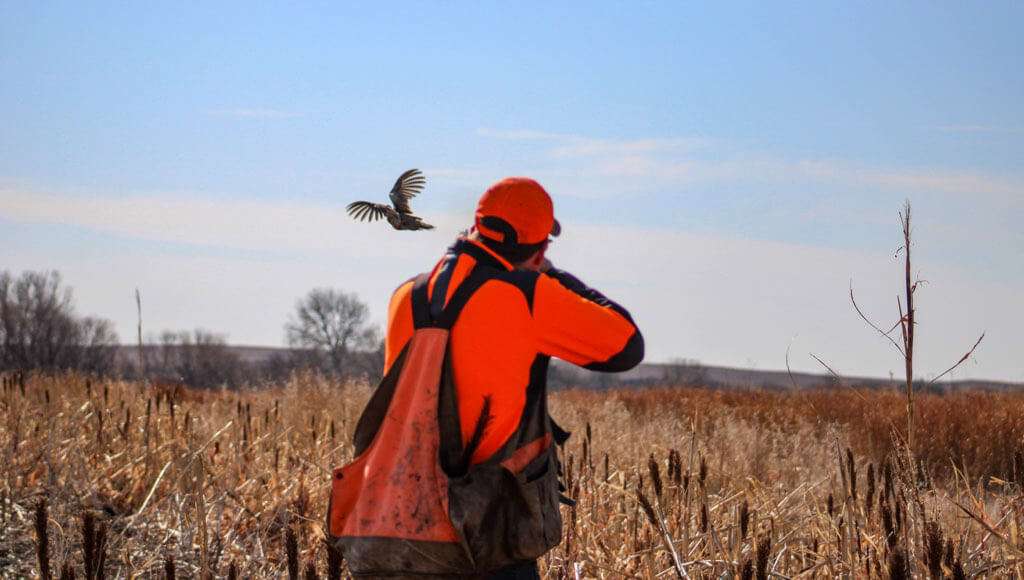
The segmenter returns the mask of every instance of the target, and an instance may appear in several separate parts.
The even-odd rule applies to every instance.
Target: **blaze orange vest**
[[[437,575],[447,577],[474,577],[518,562],[536,559],[561,541],[557,452],[552,442],[563,443],[568,434],[555,425],[548,414],[545,382],[531,385],[518,428],[501,449],[485,461],[472,465],[470,460],[486,425],[489,410],[486,402],[469,443],[463,443],[448,345],[450,330],[469,298],[488,279],[482,268],[471,272],[442,308],[431,310],[428,294],[428,274],[416,278],[412,293],[414,333],[371,397],[358,422],[354,436],[355,458],[350,464],[334,469],[327,521],[332,542],[339,548],[355,576]]]

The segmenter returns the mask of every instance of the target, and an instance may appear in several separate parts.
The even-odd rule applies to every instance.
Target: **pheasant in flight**
[[[412,198],[422,191],[426,180],[422,173],[417,169],[410,169],[401,174],[396,181],[389,195],[392,205],[374,203],[365,201],[356,201],[347,206],[348,213],[358,221],[374,221],[383,218],[396,230],[411,230],[430,229],[434,227],[413,214],[409,203]]]

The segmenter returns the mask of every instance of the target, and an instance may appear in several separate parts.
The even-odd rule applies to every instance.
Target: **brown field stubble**
[[[563,391],[553,394],[552,414],[574,434],[564,449],[564,473],[575,508],[563,507],[564,542],[541,561],[547,578],[765,577],[1019,577],[1024,574],[1023,497],[1024,394],[975,392],[916,396],[918,469],[893,450],[895,428],[905,427],[904,394],[896,391],[853,393],[848,390],[779,392],[662,388],[630,391]],[[43,558],[50,575],[87,577],[86,564],[107,578],[135,576],[178,577],[332,577],[341,574],[322,543],[329,468],[351,459],[350,433],[370,389],[360,384],[341,385],[301,376],[278,388],[238,392],[161,389],[74,376],[6,378],[0,396],[0,576],[39,577]]]

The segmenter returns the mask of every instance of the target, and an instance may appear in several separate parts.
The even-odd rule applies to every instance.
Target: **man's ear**
[[[531,269],[538,269],[541,265],[544,262],[547,248],[547,244],[543,244],[545,245],[539,250],[530,258],[529,263]]]

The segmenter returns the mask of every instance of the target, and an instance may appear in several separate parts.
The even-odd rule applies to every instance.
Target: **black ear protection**
[[[546,241],[542,241],[535,244],[519,244],[517,233],[513,226],[504,219],[494,216],[485,216],[480,219],[480,225],[492,231],[500,233],[504,238],[500,241],[491,239],[485,235],[480,236],[487,246],[509,261],[515,263],[519,263],[529,258],[543,247]]]

